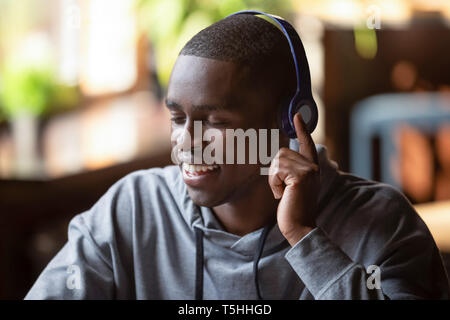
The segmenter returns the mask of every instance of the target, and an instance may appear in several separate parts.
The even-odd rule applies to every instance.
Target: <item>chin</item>
[[[217,196],[218,195],[211,192],[210,192],[202,190],[194,190],[193,188],[189,187],[188,188],[188,193],[191,199],[196,205],[206,207],[214,207],[219,205],[223,203],[223,201],[219,200]]]

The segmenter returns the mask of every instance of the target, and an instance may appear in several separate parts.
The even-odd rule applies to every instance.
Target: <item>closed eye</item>
[[[225,127],[230,124],[230,119],[229,119],[226,117],[218,115],[209,115],[211,116],[207,116],[204,121],[205,125],[213,127]]]
[[[206,125],[215,127],[219,127],[226,126],[228,123],[229,122],[223,121],[216,120],[218,121],[212,120],[207,120],[205,121]]]
[[[172,123],[174,123],[178,125],[184,124],[186,120],[186,118],[185,117],[177,116],[175,117],[171,117],[171,119],[170,119]]]

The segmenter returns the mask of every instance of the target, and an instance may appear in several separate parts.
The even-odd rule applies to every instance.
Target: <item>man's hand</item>
[[[280,230],[292,247],[315,227],[315,218],[317,206],[317,202],[320,185],[318,158],[314,143],[303,122],[299,113],[294,116],[294,123],[298,140],[300,144],[299,152],[286,148],[281,148],[273,159],[269,172],[269,184],[276,199],[281,199],[278,206],[277,215],[277,221]]]

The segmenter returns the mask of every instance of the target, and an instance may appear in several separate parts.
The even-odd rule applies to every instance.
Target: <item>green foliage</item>
[[[18,114],[23,113],[30,113],[38,116],[44,112],[51,95],[53,87],[53,81],[50,73],[46,70],[31,69],[26,68],[15,70],[11,70],[11,68],[7,68],[4,73],[2,79],[2,103],[5,114],[9,117],[13,117]]]
[[[147,31],[152,43],[156,57],[156,64],[159,78],[163,86],[166,87],[169,79],[171,70],[179,52],[187,41],[202,29],[234,12],[242,10],[258,10],[267,12],[282,16],[288,15],[292,11],[291,0],[137,0],[137,7],[139,14],[139,20],[142,28]]]
[[[359,26],[354,28],[354,32],[355,46],[357,52],[362,58],[369,59],[373,59],[376,55],[378,46],[377,43],[377,37],[375,29],[370,29],[365,26]]]
[[[13,118],[24,113],[40,116],[51,110],[61,107],[68,108],[77,104],[79,100],[79,94],[77,88],[65,86],[58,83],[55,78],[51,68],[43,66],[39,67],[33,66],[21,66],[17,65],[6,66],[1,74],[0,99],[0,105],[1,113],[7,118]]]

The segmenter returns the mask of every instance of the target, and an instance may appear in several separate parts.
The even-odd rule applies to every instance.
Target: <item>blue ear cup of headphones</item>
[[[296,113],[300,113],[303,120],[309,133],[313,132],[317,125],[318,119],[318,109],[314,100],[312,99],[297,98],[293,98],[289,104],[289,105],[281,107],[280,127],[283,131],[289,138],[293,139],[297,138],[294,124],[293,119]]]
[[[303,45],[299,36],[293,27],[285,20],[277,16],[262,12],[250,10],[245,10],[231,14],[230,16],[241,14],[262,15],[268,18],[278,25],[285,36],[289,44],[295,67],[297,83],[297,89],[295,95],[287,102],[282,105],[279,116],[279,127],[289,138],[293,139],[297,138],[293,119],[296,113],[299,111],[309,133],[313,132],[317,125],[318,119],[318,111],[317,106],[312,96],[310,75],[308,63]]]

